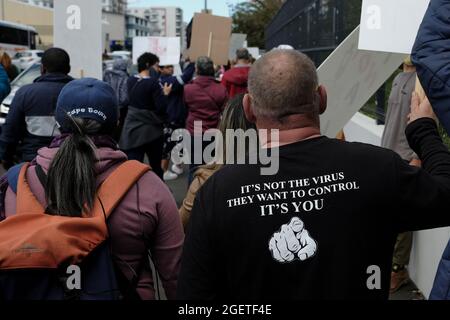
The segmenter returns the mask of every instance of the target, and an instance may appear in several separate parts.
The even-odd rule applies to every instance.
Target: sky
[[[200,12],[204,7],[204,0],[129,0],[128,3],[129,7],[162,6],[172,6],[179,7],[183,9],[184,21],[189,22],[193,16],[195,12]],[[208,4],[208,9],[213,9],[213,14],[223,16],[230,16],[230,12],[229,5],[233,5],[244,1],[240,0],[207,0]]]

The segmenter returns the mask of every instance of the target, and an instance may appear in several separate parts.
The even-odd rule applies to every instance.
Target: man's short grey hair
[[[215,75],[214,64],[212,60],[208,57],[204,56],[198,58],[196,64],[197,70],[197,74],[203,76],[213,76]]]
[[[236,56],[237,60],[250,60],[251,57],[249,51],[245,48],[241,48],[236,51]]]
[[[317,99],[318,77],[316,68],[312,60],[304,54],[294,50],[287,50],[275,49],[265,55],[254,64],[249,75],[249,92],[252,98],[252,105],[253,111],[257,117],[263,117],[280,121],[284,118],[290,115],[301,114],[317,114],[319,106]]]

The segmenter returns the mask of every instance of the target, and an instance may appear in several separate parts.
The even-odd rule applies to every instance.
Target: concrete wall
[[[44,48],[52,45],[53,41],[53,10],[51,9],[30,5],[11,0],[3,0],[3,6],[1,1],[0,4],[0,19],[32,26],[36,28]],[[39,48],[39,43],[36,44]]]
[[[175,37],[181,36],[182,31],[183,17],[183,12],[180,8],[176,7],[132,7],[128,7],[128,13],[134,15],[146,18],[151,22],[152,28],[152,36]],[[180,34],[177,33],[177,23],[179,23]]]
[[[381,144],[381,138],[384,130],[384,126],[377,126],[375,120],[372,119],[358,112],[347,125],[344,130],[346,137],[347,141],[352,142],[361,142],[368,143],[373,145],[380,146]]]
[[[167,7],[166,10],[166,35],[169,37],[175,37],[177,36],[176,29],[176,22],[177,24],[176,14],[177,12],[175,7]]]
[[[427,298],[428,298],[432,288],[439,262],[450,237],[450,228],[444,228],[432,230],[422,231],[414,233],[414,245],[411,257],[411,264],[410,271],[411,277]]]
[[[428,298],[431,291],[439,262],[450,237],[450,228],[432,230],[416,232],[414,235],[414,241],[409,269],[411,277],[423,294]],[[374,120],[358,112],[344,129],[346,135],[347,141],[354,142],[364,142],[379,146],[381,142],[384,126],[377,126]]]
[[[103,12],[102,18],[103,20],[103,52],[106,48],[109,52],[110,46],[110,41],[125,41],[126,35],[126,23],[125,16],[120,14],[110,13]]]

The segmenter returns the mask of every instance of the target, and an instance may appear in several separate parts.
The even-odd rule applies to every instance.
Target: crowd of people
[[[0,159],[8,171],[0,181],[0,300],[45,299],[127,300],[159,298],[162,286],[168,299],[195,300],[240,299],[262,300],[323,299],[386,299],[406,282],[413,231],[450,226],[450,152],[441,139],[432,105],[442,106],[450,94],[436,94],[433,87],[424,87],[431,101],[414,93],[416,76],[425,77],[433,50],[416,49],[412,57],[404,61],[402,72],[394,80],[381,148],[324,137],[321,132],[320,117],[327,109],[327,90],[320,85],[315,65],[307,56],[290,47],[279,47],[254,62],[246,49],[238,49],[234,66],[217,79],[218,68],[210,58],[184,59],[182,74],[174,75],[174,65],[160,65],[159,57],[149,51],[137,59],[138,74],[130,75],[127,61],[116,61],[112,70],[105,71],[103,81],[90,78],[72,79],[70,57],[63,49],[49,48],[42,57],[42,76],[16,93],[0,137]],[[261,175],[262,164],[239,164],[205,161],[201,155],[209,146],[203,136],[209,129],[218,129],[224,138],[229,130],[278,132],[278,141],[260,139],[261,148],[279,154],[279,169],[275,175]],[[183,164],[171,162],[172,151],[183,141],[173,133],[181,128],[190,133],[191,145],[201,145],[188,151],[191,162]],[[188,191],[180,209],[165,181],[177,178],[188,165],[189,169]],[[10,63],[5,57],[0,66],[0,99],[9,93]],[[442,280],[438,275],[434,297],[445,299],[445,291]],[[213,151],[231,159],[228,141]],[[371,283],[368,271],[375,266],[380,270],[379,279]],[[82,278],[77,280],[69,270],[74,264],[81,267]]]

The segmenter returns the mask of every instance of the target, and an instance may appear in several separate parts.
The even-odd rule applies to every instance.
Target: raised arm
[[[427,99],[420,104],[417,95],[414,95],[412,105],[411,122],[407,128],[406,132],[410,145],[423,162],[423,169],[414,168],[403,162],[400,158],[396,157],[396,167],[395,172],[397,180],[397,195],[393,198],[398,200],[396,213],[397,221],[396,232],[420,230],[442,227],[450,225],[450,153],[440,137],[431,106]]]

